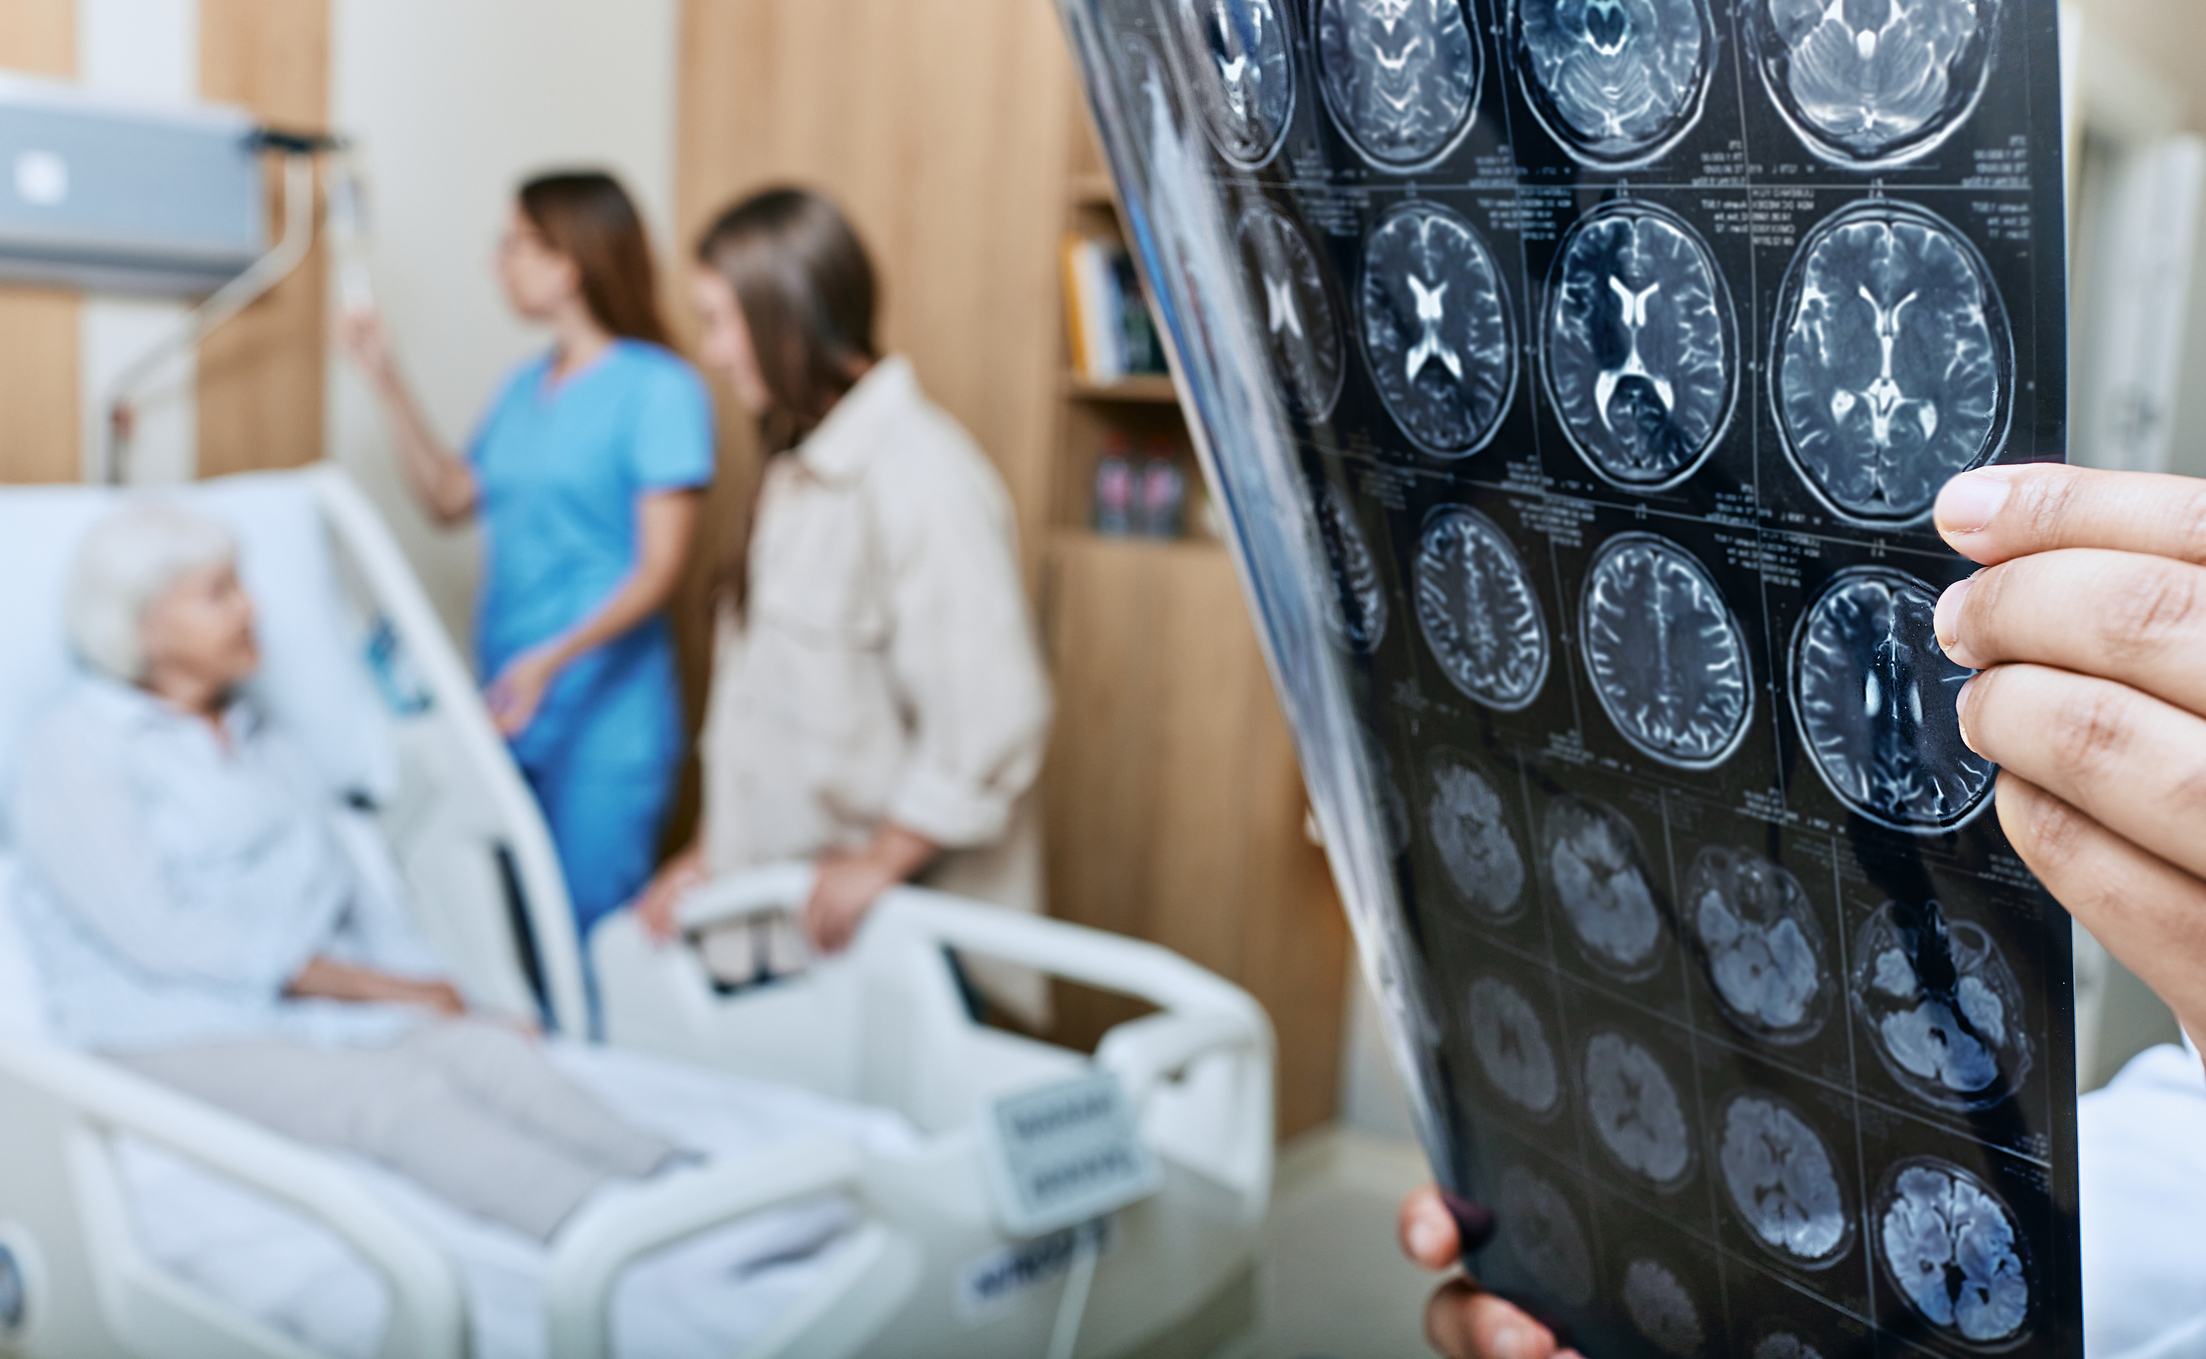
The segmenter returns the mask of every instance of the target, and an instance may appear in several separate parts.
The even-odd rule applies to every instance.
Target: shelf
[[[1059,552],[1161,551],[1168,553],[1191,553],[1202,556],[1221,555],[1226,551],[1223,543],[1206,535],[1186,535],[1176,538],[1154,538],[1138,535],[1104,535],[1084,526],[1062,526],[1052,530],[1051,540]]]
[[[1072,174],[1068,188],[1069,196],[1074,205],[1115,207],[1115,192],[1113,183],[1108,173],[1103,170]]]
[[[1168,374],[1142,374],[1130,376],[1115,383],[1099,384],[1068,374],[1063,381],[1067,395],[1075,399],[1091,401],[1163,404],[1177,404],[1178,397]]]

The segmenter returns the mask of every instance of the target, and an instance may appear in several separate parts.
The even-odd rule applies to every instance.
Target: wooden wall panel
[[[74,294],[60,289],[0,287],[0,482],[74,481],[81,476],[79,391],[79,302]],[[0,4],[0,68],[65,78],[75,71],[75,0],[7,0]]]
[[[1335,1109],[1343,1021],[1347,931],[1323,855],[1302,834],[1304,803],[1299,771],[1230,559],[1213,546],[1150,544],[1062,534],[1052,557],[1052,634],[1060,709],[1047,786],[1052,912],[1063,918],[1156,941],[1248,988],[1271,1016],[1279,1039],[1278,1120],[1284,1138],[1326,1121]],[[1109,998],[1075,991],[1060,998],[1066,1037],[1085,1041],[1128,1012]]]
[[[197,386],[199,475],[306,464],[323,456],[327,328],[325,251],[320,243],[292,276],[208,337],[199,348]],[[323,130],[329,117],[330,21],[328,0],[199,0],[200,96],[243,106],[271,125],[307,130]],[[271,240],[281,229],[281,171],[271,159]]]

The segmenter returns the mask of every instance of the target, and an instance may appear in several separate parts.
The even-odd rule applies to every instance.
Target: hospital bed
[[[397,885],[477,1009],[543,1021],[562,1069],[632,1120],[710,1153],[702,1164],[600,1192],[544,1247],[456,1211],[370,1164],[300,1145],[51,1041],[10,903],[35,885],[9,859],[0,823],[0,1356],[301,1359],[313,1354],[414,1359],[893,1355],[1028,1358],[1076,1336],[1078,1355],[1212,1355],[1244,1333],[1253,1316],[1253,1244],[1267,1204],[1273,1131],[1271,1033],[1261,1010],[1239,989],[1154,946],[908,888],[885,897],[849,952],[730,987],[686,947],[655,948],[622,916],[593,936],[605,1042],[591,1045],[580,947],[544,826],[466,671],[379,518],[348,477],[328,466],[202,483],[179,493],[234,527],[263,642],[259,700],[299,736],[350,805],[340,834],[363,871]],[[978,1123],[991,1098],[1100,1068],[1118,1075],[1163,1172],[1162,1189],[1094,1224],[1024,1241],[996,1226]],[[0,781],[11,780],[26,726],[71,674],[60,621],[61,582],[73,544],[115,493],[69,486],[0,491]],[[1140,999],[1154,1010],[1111,1031],[1091,1057],[976,1022],[957,981],[956,956],[997,958]],[[796,864],[705,885],[680,907],[686,928],[769,922],[803,902],[809,870]],[[1083,1316],[1063,1316],[1077,1303],[1084,1254],[1094,1262]]]

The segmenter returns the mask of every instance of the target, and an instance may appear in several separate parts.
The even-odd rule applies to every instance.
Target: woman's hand
[[[1450,1359],[1575,1359],[1575,1352],[1558,1349],[1554,1335],[1513,1304],[1481,1290],[1475,1281],[1464,1275],[1441,1285],[1426,1306],[1426,1338],[1439,1353]],[[1412,1192],[1402,1203],[1397,1223],[1401,1250],[1414,1262],[1431,1271],[1444,1272],[1459,1265],[1460,1231],[1435,1187],[1427,1185]]]
[[[649,938],[661,945],[673,942],[679,931],[678,909],[681,899],[707,879],[702,843],[699,839],[661,866],[633,905],[639,924]]]
[[[486,690],[485,699],[494,722],[501,734],[510,738],[525,730],[536,714],[546,691],[567,660],[561,648],[546,646],[523,652],[512,659]]]
[[[393,382],[396,376],[396,367],[389,342],[387,327],[379,311],[371,305],[345,309],[334,324],[335,347],[372,382],[380,387]]]
[[[2022,858],[2061,904],[2169,1004],[2194,1040],[2206,1034],[2206,481],[2038,464],[1985,469],[1955,477],[1939,495],[1935,521],[1949,545],[1988,568],[1945,592],[1935,614],[1939,643],[1956,663],[1983,671],[1957,697],[1963,736],[1973,750],[2003,767],[1996,790],[1999,821]]]
[[[890,822],[883,822],[862,851],[831,851],[817,859],[814,887],[801,916],[801,925],[814,948],[823,953],[837,953],[847,946],[880,894],[910,879],[934,859],[940,848],[928,838]]]

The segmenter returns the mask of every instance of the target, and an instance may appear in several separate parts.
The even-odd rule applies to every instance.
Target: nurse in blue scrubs
[[[599,173],[570,173],[539,177],[521,188],[499,250],[498,275],[514,311],[551,331],[552,347],[522,363],[503,384],[462,457],[439,442],[398,370],[378,315],[355,311],[340,323],[339,342],[373,384],[390,418],[406,480],[426,512],[442,525],[481,520],[487,556],[475,638],[490,709],[543,807],[583,934],[647,883],[686,738],[671,633],[664,609],[688,559],[701,497],[714,472],[713,420],[708,393],[694,370],[667,347],[648,241],[632,202],[614,179]]]

